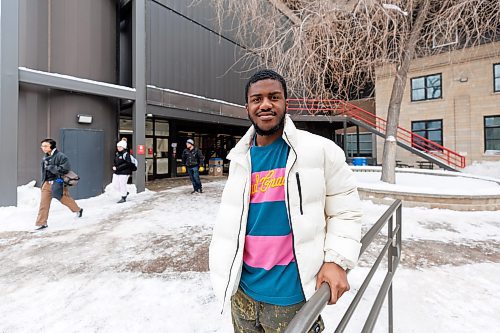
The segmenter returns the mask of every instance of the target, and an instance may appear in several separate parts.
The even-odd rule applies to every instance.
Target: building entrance
[[[147,135],[146,138],[146,171],[148,180],[168,177],[170,176],[169,165],[169,136],[155,136]]]
[[[205,175],[208,171],[208,166],[210,158],[220,158],[224,160],[224,171],[227,172],[228,164],[226,158],[227,154],[235,145],[246,130],[246,127],[233,126],[220,124],[203,123],[192,121],[173,119],[166,119],[151,115],[146,118],[146,137],[145,146],[146,173],[148,181],[161,178],[170,177],[187,176],[187,173],[182,173],[182,153],[186,146],[187,139],[193,139],[196,147],[200,149],[205,157]],[[132,119],[129,117],[121,117],[120,122],[120,137],[127,137],[132,143]]]
[[[146,148],[145,154],[146,166],[146,172],[147,180],[151,180],[161,178],[170,177],[170,155],[171,151],[170,138],[170,125],[168,121],[163,119],[157,119],[154,117],[148,117],[146,120],[146,138],[145,142]],[[122,117],[120,120],[120,137],[127,137],[132,143],[132,119],[128,117]]]

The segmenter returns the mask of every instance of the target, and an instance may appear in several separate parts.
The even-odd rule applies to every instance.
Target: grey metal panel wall
[[[225,103],[217,100],[203,99],[188,94],[173,92],[174,91],[149,86],[147,90],[147,101],[148,105],[161,106],[167,108],[181,110],[179,111],[191,111],[197,113],[204,113],[208,115],[216,115],[227,119],[235,118],[239,120],[248,120],[247,113],[244,107],[240,105]],[[188,116],[185,118],[196,120]],[[185,114],[190,114],[189,112]]]
[[[112,100],[104,97],[93,96],[80,94],[70,94],[60,91],[52,91],[50,96],[51,112],[51,136],[58,140],[60,128],[88,129],[104,131],[104,164],[99,166],[105,170],[104,177],[105,185],[111,181],[112,172],[111,168],[116,147],[116,139],[117,128],[114,105]],[[94,116],[92,124],[77,124],[77,114],[85,114]]]
[[[19,119],[18,126],[19,130],[18,141],[18,185],[25,184],[32,180],[39,180],[40,176],[40,159],[42,155],[40,148],[40,141],[48,136],[48,96],[47,89],[43,89],[27,85],[21,85],[19,95]]]
[[[239,46],[225,39],[167,8],[162,4],[152,1],[148,1],[148,19],[147,31],[150,42],[147,48],[148,65],[148,84],[163,88],[172,89],[212,98],[219,99],[240,104],[244,104],[244,85],[250,74],[246,72],[244,64],[233,65],[244,54],[244,50]],[[213,17],[213,12],[206,12],[204,17]],[[186,1],[177,1],[176,4],[183,3],[187,7]]]
[[[20,65],[26,67],[112,83],[116,83],[116,0],[85,1],[75,0],[42,0],[38,1],[22,0],[20,11]],[[103,130],[105,134],[104,163],[101,167],[105,170],[104,180],[107,184],[111,178],[111,168],[117,131],[116,110],[116,101],[102,97],[72,93],[56,90],[47,90],[28,85],[21,85],[19,103],[19,159],[18,184],[23,184],[33,179],[39,180],[40,140],[51,137],[59,141],[60,128],[73,128]],[[77,117],[79,113],[94,115],[94,121],[91,125],[77,123]]]
[[[48,70],[48,20],[48,0],[40,0],[36,1],[22,0],[19,3],[19,66],[46,71]]]
[[[241,22],[230,15],[226,11],[224,19],[222,22],[222,28],[220,26],[216,11],[214,9],[211,1],[196,1],[174,0],[151,0],[174,10],[218,33],[222,30],[224,37],[236,41],[236,28]],[[231,1],[235,0],[228,0]]]
[[[40,174],[40,141],[48,136],[48,115],[49,105],[47,89],[26,85],[21,85],[19,90],[18,155],[18,184],[24,184],[34,179],[39,180]],[[48,0],[33,1],[27,0],[21,0],[19,4],[19,66],[47,71],[49,66],[48,57]]]
[[[51,41],[50,46],[50,72],[66,74],[111,83],[116,83],[115,67],[116,61],[116,4],[114,0],[89,1],[71,0],[52,0],[50,8],[51,19],[50,26]]]
[[[48,94],[44,93],[42,89],[27,85],[22,85],[20,93],[19,108],[20,112],[19,123],[19,156],[18,185],[24,184],[34,179],[39,180],[40,167],[39,162],[42,155],[40,148],[40,140],[50,137],[60,143],[59,132],[60,128],[66,128],[103,130],[105,143],[103,148],[105,152],[104,163],[101,167],[105,169],[105,184],[109,183],[111,178],[111,169],[105,166],[112,166],[113,155],[115,148],[117,128],[115,119],[114,102],[108,98],[79,94],[71,94],[61,91],[52,91]],[[77,124],[77,114],[85,114],[94,116],[92,124]]]
[[[120,36],[119,47],[120,61],[119,68],[120,72],[119,77],[119,84],[122,85],[132,87],[132,74],[133,70],[132,61],[132,38],[133,34],[132,13],[132,9],[122,9],[120,15]]]

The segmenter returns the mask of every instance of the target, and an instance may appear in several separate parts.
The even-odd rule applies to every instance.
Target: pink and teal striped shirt
[[[242,273],[240,286],[246,294],[258,301],[276,305],[285,306],[295,304],[304,300],[296,263],[293,251],[293,240],[285,202],[285,170],[289,149],[284,139],[280,138],[271,144],[261,147],[253,145],[250,150],[252,169],[250,203],[245,242]]]

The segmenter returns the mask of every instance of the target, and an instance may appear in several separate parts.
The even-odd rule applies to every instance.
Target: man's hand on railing
[[[316,289],[318,289],[321,285],[324,282],[328,283],[331,291],[329,303],[327,304],[335,304],[340,297],[347,291],[351,288],[347,280],[347,274],[345,270],[341,267],[335,263],[331,263],[325,262],[322,266],[317,276]]]

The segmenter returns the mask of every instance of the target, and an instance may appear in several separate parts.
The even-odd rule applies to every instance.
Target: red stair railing
[[[383,118],[345,101],[336,99],[331,100],[313,99],[287,99],[287,109],[292,114],[322,115],[331,116],[347,116],[360,121],[370,126],[385,135],[386,131],[387,121]],[[450,166],[461,168],[465,168],[465,157],[435,142],[421,136],[408,130],[398,126],[397,135],[398,140],[406,143],[412,147],[420,150],[442,161]]]

